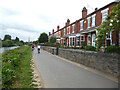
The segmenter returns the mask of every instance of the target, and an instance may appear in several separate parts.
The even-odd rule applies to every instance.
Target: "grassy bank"
[[[31,48],[28,46],[23,46],[18,48],[17,48],[13,50],[5,51],[7,52],[3,53],[2,58],[2,88],[31,88],[35,85],[31,85],[32,81],[33,73],[32,75],[32,70],[30,65],[32,62],[31,63],[32,53]]]

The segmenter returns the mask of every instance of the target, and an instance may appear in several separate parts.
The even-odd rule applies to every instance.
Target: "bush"
[[[83,41],[82,43],[81,41],[81,49],[84,49],[86,45],[87,44]]]
[[[120,55],[120,47],[110,46],[109,46],[105,48],[105,52],[108,53],[119,53]]]
[[[56,41],[56,37],[51,37],[50,39],[50,43],[55,43]]]
[[[87,46],[86,45],[85,50],[96,51],[96,47],[92,46]]]

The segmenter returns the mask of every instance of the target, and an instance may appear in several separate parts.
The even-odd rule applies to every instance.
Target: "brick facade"
[[[56,42],[58,42],[63,46],[70,46],[74,47],[78,46],[77,44],[79,43],[79,46],[81,46],[81,42],[83,41],[87,44],[86,45],[96,46],[95,41],[95,36],[97,33],[97,32],[96,28],[100,26],[102,23],[104,19],[103,14],[103,12],[107,12],[107,13],[106,17],[112,10],[112,7],[117,4],[117,2],[113,2],[99,9],[95,8],[95,11],[89,14],[87,14],[87,10],[86,7],[83,8],[82,13],[82,18],[72,23],[71,24],[69,19],[67,19],[67,22],[66,22],[64,27],[60,29],[58,25],[57,27],[57,31],[55,33],[53,28],[52,33],[52,34],[49,33],[50,38],[52,36],[56,36],[58,41]],[[115,32],[111,32],[111,34],[109,40],[105,40],[103,44],[104,47],[109,45],[107,44],[110,43],[110,45],[115,45],[117,41],[118,45],[120,45],[120,41],[119,38],[120,32],[118,32],[118,37],[116,41],[116,34]],[[79,37],[79,40],[77,40],[77,37]],[[60,31],[60,36],[59,34]],[[83,26],[82,24],[83,22]],[[65,40],[65,44],[64,42]],[[58,34],[55,34],[56,33]]]

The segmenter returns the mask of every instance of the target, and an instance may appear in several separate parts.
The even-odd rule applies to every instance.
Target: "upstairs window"
[[[92,18],[92,27],[96,26],[95,25],[95,15],[93,15]]]
[[[64,29],[64,36],[65,34],[65,27]]]
[[[102,11],[102,22],[104,22],[108,14],[108,9],[106,9]]]
[[[88,19],[88,28],[90,28],[90,16]]]
[[[59,37],[60,35],[60,30],[59,32]]]
[[[74,26],[76,25],[72,25],[72,33],[74,33]]]
[[[83,30],[83,21],[80,22],[81,25],[79,26],[81,26],[80,29]]]
[[[69,27],[69,35],[70,33],[70,25]]]

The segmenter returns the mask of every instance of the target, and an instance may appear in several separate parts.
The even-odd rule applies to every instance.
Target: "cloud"
[[[93,9],[97,7],[99,8],[102,7],[107,4],[115,0],[104,0],[104,2],[101,2],[101,0],[0,0],[0,30],[2,33],[2,35],[9,34],[13,35],[13,37],[20,36],[21,39],[26,40],[27,40],[29,33],[31,37],[32,36],[31,40],[34,40],[38,38],[40,33],[45,32],[47,33],[52,31],[52,29],[55,29],[56,32],[57,28],[57,25],[60,25],[60,28],[64,27],[67,20],[67,18],[69,18],[71,23],[81,18],[82,14],[81,13],[83,7],[86,6],[88,10],[88,14],[95,10]],[[14,34],[17,33],[19,34]]]
[[[27,25],[23,25],[19,23],[20,24],[16,23],[10,23],[12,24],[4,23],[0,23],[0,27],[1,31],[8,29],[15,29],[23,31],[34,32],[38,32],[38,31],[34,29],[34,28]]]
[[[19,15],[20,13],[20,12],[9,9],[4,7],[0,7],[0,10],[1,14],[5,15],[3,16],[8,15],[6,16],[15,15]]]

